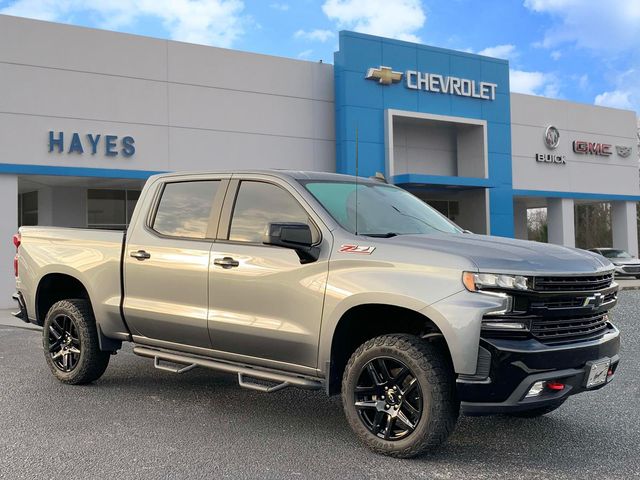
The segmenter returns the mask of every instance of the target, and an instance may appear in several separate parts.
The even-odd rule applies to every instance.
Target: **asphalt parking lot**
[[[622,361],[614,381],[609,387],[572,398],[561,409],[543,418],[528,420],[505,417],[461,417],[455,432],[446,445],[436,452],[414,460],[398,460],[377,456],[360,445],[345,423],[338,398],[329,399],[321,393],[289,389],[268,395],[238,388],[234,377],[198,369],[180,376],[153,369],[151,361],[133,355],[129,347],[114,357],[105,375],[93,385],[77,387],[62,385],[52,378],[42,357],[39,331],[0,324],[0,478],[151,478],[426,478],[430,479],[487,478],[640,478],[640,333],[637,327],[640,308],[640,291],[625,291],[613,316],[623,335]]]

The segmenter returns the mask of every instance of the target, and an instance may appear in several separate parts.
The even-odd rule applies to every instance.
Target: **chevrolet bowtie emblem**
[[[380,66],[379,68],[369,68],[366,75],[365,79],[378,80],[380,84],[387,85],[398,82],[402,79],[402,72],[397,72],[392,70],[392,68],[384,66]]]

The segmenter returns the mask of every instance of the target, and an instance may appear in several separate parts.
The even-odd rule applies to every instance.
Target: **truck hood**
[[[422,235],[401,235],[388,239],[388,243],[462,256],[475,263],[480,271],[499,273],[555,274],[596,273],[613,270],[613,265],[605,258],[584,250],[537,242],[474,234],[426,234]]]
[[[631,265],[635,266],[640,265],[640,260],[633,258],[628,258],[624,259],[620,258],[619,259],[613,258],[614,259],[609,259],[614,265],[618,266],[627,265]]]

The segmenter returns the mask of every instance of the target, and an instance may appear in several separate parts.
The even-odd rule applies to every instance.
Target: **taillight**
[[[14,258],[14,273],[15,277],[18,277],[18,265],[19,261],[18,256],[18,248],[20,247],[21,243],[21,237],[20,233],[16,233],[18,234],[13,235],[13,243],[16,249],[16,254]]]

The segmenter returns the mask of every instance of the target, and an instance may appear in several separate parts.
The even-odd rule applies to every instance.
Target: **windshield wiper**
[[[385,233],[363,233],[360,235],[366,236],[380,238],[389,238],[394,237],[399,235],[398,233],[392,232],[389,232]]]

